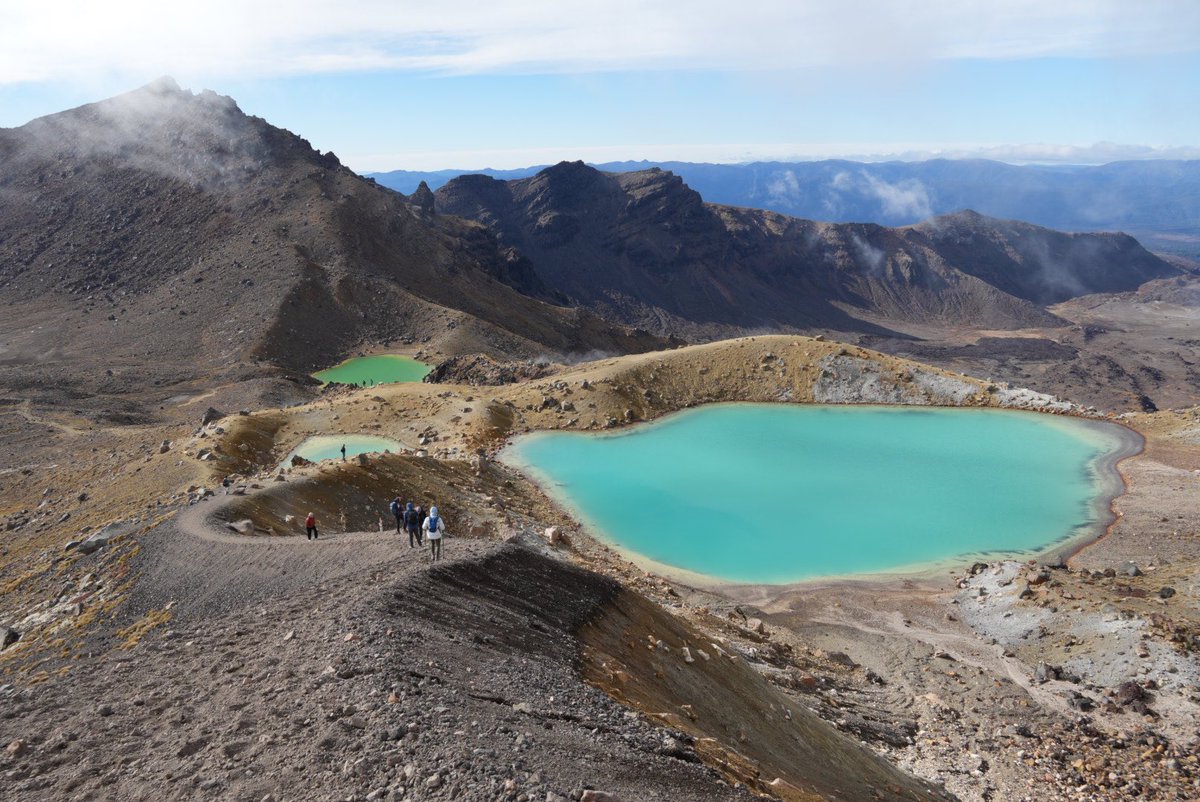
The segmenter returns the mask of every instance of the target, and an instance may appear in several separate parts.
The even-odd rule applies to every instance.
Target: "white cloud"
[[[773,174],[766,187],[768,198],[777,203],[795,198],[800,193],[800,184],[793,170],[785,170],[780,172]]]
[[[875,176],[863,173],[867,193],[879,200],[885,215],[889,217],[914,218],[922,219],[932,215],[932,208],[928,191],[921,181],[914,179],[904,180],[893,184],[880,179]]]
[[[850,237],[850,242],[860,264],[867,268],[869,274],[880,274],[886,263],[887,256],[885,252],[867,243],[855,233],[851,232]]]
[[[476,0],[345,0],[336,4],[314,0],[215,0],[184,4],[147,0],[43,0],[0,0],[0,83],[94,80],[97,76],[138,78],[170,72],[188,83],[219,76],[256,77],[386,69],[414,69],[458,73],[509,71],[559,72],[666,68],[784,70],[816,66],[905,62],[963,58],[1008,59],[1048,56],[1119,56],[1195,50],[1200,39],[1200,4],[1192,0],[1055,0],[927,0],[918,4],[905,0],[749,0],[737,4],[721,0],[513,0],[501,3]]]
[[[918,220],[932,216],[932,203],[929,191],[921,181],[914,179],[907,179],[892,183],[884,180],[864,169],[853,172],[842,169],[831,178],[822,197],[822,204],[832,216],[841,216],[848,205],[856,209],[862,205],[860,199],[869,198],[877,202],[881,213],[887,218],[894,220]]]
[[[843,170],[838,172],[830,182],[830,186],[834,189],[841,191],[845,191],[849,189],[853,186],[853,179],[848,171]]]

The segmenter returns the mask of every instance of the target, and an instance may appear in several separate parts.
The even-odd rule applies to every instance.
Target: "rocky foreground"
[[[606,799],[827,799],[1100,800],[1197,798],[1197,624],[1195,468],[1200,467],[1200,418],[1192,410],[1125,417],[1148,438],[1145,452],[1121,466],[1129,487],[1109,536],[1060,563],[987,563],[937,575],[784,588],[700,588],[647,572],[593,541],[523,477],[489,457],[508,435],[532,428],[610,428],[703,401],[745,400],[1012,405],[1099,415],[1066,403],[820,339],[758,338],[590,363],[508,383],[395,385],[367,390],[333,389],[306,405],[208,418],[198,429],[90,430],[64,418],[38,419],[75,444],[73,460],[59,462],[30,442],[23,466],[1,474],[7,528],[0,608],[5,647],[0,653],[0,768],[14,799]],[[453,525],[445,562],[437,567],[377,526],[380,503],[396,491],[440,503]],[[281,457],[309,432],[375,432],[403,442],[406,453],[279,470]],[[295,530],[295,514],[317,510],[324,537],[310,544]],[[500,378],[505,365],[463,362],[482,382]],[[225,472],[237,474],[232,496],[211,495]],[[199,414],[219,396],[196,400]]]
[[[456,543],[448,550],[461,556],[427,575],[427,564],[401,552],[395,564],[246,607],[233,602],[220,614],[175,606],[170,622],[144,634],[94,644],[105,656],[87,660],[69,675],[19,690],[6,685],[0,731],[7,746],[3,759],[6,800],[164,799],[296,800],[491,799],[607,799],[606,792],[633,799],[750,799],[753,795],[725,784],[698,760],[687,738],[669,733],[577,680],[560,622],[531,610],[528,620],[511,613],[480,631],[480,617],[503,612],[502,606],[450,592],[446,581],[461,561],[496,556],[496,545]]]

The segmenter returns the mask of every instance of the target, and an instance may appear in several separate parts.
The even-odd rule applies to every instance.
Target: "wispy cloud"
[[[911,179],[890,183],[868,174],[864,174],[867,192],[879,201],[885,214],[889,217],[918,218],[928,217],[933,213],[928,190],[920,180]]]
[[[881,218],[890,222],[905,222],[927,218],[933,214],[930,192],[920,180],[908,179],[895,182],[888,182],[864,169],[853,172],[844,169],[836,173],[829,182],[822,197],[822,205],[833,216],[840,216],[847,205],[858,206],[861,200],[868,199],[877,205]],[[797,184],[796,196],[807,189],[800,187],[793,174],[792,181]]]
[[[1018,59],[1050,56],[1111,57],[1196,50],[1200,5],[1192,0],[1057,0],[1053,4],[1038,0],[931,0],[919,4],[903,0],[749,0],[737,4],[721,0],[516,0],[500,3],[454,0],[433,3],[410,0],[344,0],[336,5],[320,0],[265,1],[225,0],[180,4],[149,0],[48,0],[38,3],[0,1],[0,82],[85,81],[96,76],[137,77],[169,72],[189,81],[219,76],[262,77],[373,70],[422,70],[464,74],[504,71],[553,72],[664,68],[758,70],[784,70],[819,66],[958,59]]]

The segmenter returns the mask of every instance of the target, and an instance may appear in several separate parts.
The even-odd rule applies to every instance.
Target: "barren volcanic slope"
[[[658,169],[610,175],[578,162],[564,162],[526,179],[505,182],[478,175],[457,178],[437,191],[437,210],[481,221],[528,257],[544,284],[611,318],[660,330],[707,334],[756,327],[822,327],[845,331],[879,331],[857,314],[921,323],[963,323],[995,329],[1059,323],[1043,306],[1087,293],[1131,290],[1148,280],[1178,273],[1127,236],[1115,234],[1065,234],[1022,223],[996,220],[968,212],[937,218],[917,226],[891,229],[869,224],[827,224],[791,218],[771,212],[706,204],[675,175]]]
[[[511,354],[637,350],[653,343],[574,310],[557,308],[529,297],[542,291],[524,264],[477,225],[451,219],[434,220],[421,205],[361,178],[299,137],[242,113],[233,100],[209,92],[193,95],[165,79],[125,95],[36,120],[20,128],[0,131],[0,300],[6,309],[0,328],[1,385],[32,394],[120,396],[137,387],[179,386],[204,375],[228,382],[326,366],[354,345],[406,338]]]

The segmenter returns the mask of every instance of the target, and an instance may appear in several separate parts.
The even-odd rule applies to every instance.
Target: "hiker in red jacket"
[[[318,537],[315,514],[313,512],[309,512],[305,520],[305,524],[307,535],[309,540],[317,539]]]

